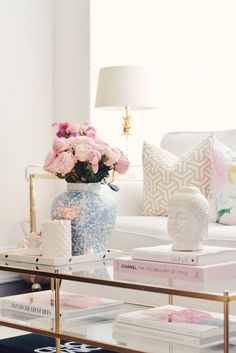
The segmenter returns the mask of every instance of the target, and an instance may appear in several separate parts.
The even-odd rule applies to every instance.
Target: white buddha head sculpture
[[[187,251],[201,250],[203,247],[203,242],[207,240],[208,236],[208,217],[210,209],[207,199],[205,198],[197,187],[181,187],[170,199],[168,205],[168,221],[167,226],[169,235],[173,241],[172,250]]]

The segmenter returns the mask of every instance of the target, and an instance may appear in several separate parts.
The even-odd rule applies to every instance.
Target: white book
[[[199,339],[194,337],[174,334],[167,333],[150,329],[144,329],[140,327],[133,325],[125,324],[114,322],[113,325],[112,337],[119,343],[126,346],[127,348],[141,350],[150,353],[211,353],[215,352],[222,353],[224,350],[223,336],[221,334],[221,337],[217,336],[211,339]],[[204,340],[207,343],[203,344]]]
[[[137,311],[120,314],[116,317],[118,322],[136,325],[145,328],[152,328],[171,333],[181,334],[201,338],[207,338],[219,335],[222,335],[224,326],[224,318],[223,314],[193,309],[171,305],[166,305]],[[236,316],[230,316],[230,332],[236,332]]]
[[[34,315],[27,313],[13,310],[9,309],[1,309],[0,312],[1,319],[9,321],[13,321],[15,323],[23,323],[31,327],[39,327],[47,329],[53,329],[55,325],[55,320],[50,317],[45,317]],[[118,310],[101,311],[101,312],[98,311],[96,315],[92,313],[85,316],[77,317],[70,319],[60,319],[60,325],[61,329],[65,330],[66,329],[70,329],[76,327],[84,327],[87,325],[91,325],[102,324],[113,321],[116,317],[117,313],[121,311],[118,307]]]
[[[200,265],[214,264],[217,263],[235,261],[236,259],[236,248],[223,247],[209,246],[204,246],[203,250],[195,251],[172,251],[172,243],[167,245],[161,245],[157,246],[136,248],[132,249],[131,254],[132,259],[138,259],[142,260],[163,262],[193,265],[193,266]]]
[[[143,339],[147,339],[157,344],[160,341],[168,343],[178,344],[182,346],[186,346],[198,348],[204,348],[213,346],[222,343],[224,339],[223,334],[211,337],[205,338],[190,336],[182,334],[173,333],[166,331],[143,327],[136,325],[126,324],[128,323],[113,322],[113,330],[112,337],[117,340],[120,340],[121,342],[125,342],[125,339],[129,337],[129,339],[136,336],[136,340],[139,342]]]
[[[66,292],[60,291],[60,316],[62,320],[67,319],[86,317],[90,315],[95,315],[99,313],[104,313],[109,311],[120,310],[123,303],[117,300],[84,295],[76,293]],[[6,309],[43,317],[55,318],[55,293],[50,290],[46,291],[36,292],[4,297],[1,300],[1,309]]]
[[[118,250],[109,250],[109,249],[104,252],[97,253],[91,254],[78,255],[78,256],[52,258],[48,257],[29,255],[25,255],[22,248],[17,249],[5,250],[0,251],[0,259],[8,262],[11,261],[29,263],[39,265],[43,265],[56,266],[76,264],[86,262],[90,262],[95,261],[112,259],[119,256],[122,256],[122,251]]]

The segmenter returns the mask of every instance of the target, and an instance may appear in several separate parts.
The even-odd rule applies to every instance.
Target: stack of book
[[[115,259],[113,263],[114,273],[114,278],[119,280],[142,281],[153,284],[168,284],[167,280],[188,281],[198,283],[211,282],[236,277],[236,248],[205,246],[203,250],[199,251],[172,251],[171,244],[150,247],[136,248],[131,251],[131,256],[119,258]]]
[[[206,284],[209,289],[209,283],[214,283],[210,288],[220,289],[219,282],[224,290],[226,282],[236,277],[236,248],[205,246],[203,250],[199,251],[172,251],[171,244],[151,247],[137,248],[133,249],[129,257],[118,258],[113,261],[114,279],[135,282],[159,285],[174,286],[180,289],[182,284],[182,288],[194,290],[203,289]],[[151,341],[153,346],[158,345],[162,342],[163,350],[170,344],[181,345],[192,347],[191,349],[205,349],[210,352],[213,346],[222,345],[224,337],[223,334],[224,318],[222,314],[197,310],[171,305],[159,307],[121,314],[118,315],[116,320],[113,325],[113,337],[118,340],[126,343],[133,347],[138,344],[142,345],[145,341],[150,345]],[[236,316],[230,316],[230,338],[236,341]]]
[[[163,348],[169,343],[178,345],[181,352],[181,345],[199,349],[206,348],[223,344],[224,336],[223,334],[224,320],[223,314],[203,311],[192,309],[171,305],[167,305],[138,311],[119,314],[116,320],[113,324],[113,338],[120,342],[128,344],[131,348],[135,343],[137,347],[147,342],[147,345],[152,345],[157,347],[161,343]],[[236,339],[236,316],[230,316],[230,339]],[[182,346],[182,352],[185,351]]]
[[[64,328],[67,326],[67,322],[72,319],[75,320],[79,319],[82,320],[97,317],[113,317],[120,312],[122,305],[121,301],[105,298],[84,295],[76,293],[66,292],[60,291],[60,315],[61,323]],[[1,316],[7,318],[19,321],[26,321],[38,318],[47,318],[54,321],[55,315],[55,293],[50,290],[46,291],[22,294],[11,296],[1,298]]]

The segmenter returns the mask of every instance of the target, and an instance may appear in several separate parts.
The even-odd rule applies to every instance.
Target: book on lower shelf
[[[64,292],[60,292],[60,315],[61,319],[70,319],[103,313],[113,311],[119,311],[122,305],[121,301],[105,298],[83,295],[76,293]],[[55,310],[54,306],[55,302],[55,294],[50,290],[23,294],[5,297],[1,299],[1,309],[6,309],[38,316],[54,318],[55,314]]]
[[[193,346],[206,346],[222,342],[224,337],[224,318],[223,314],[187,308],[171,305],[167,305],[158,307],[126,313],[118,314],[116,321],[113,325],[113,329],[122,331],[127,334],[129,333],[139,335],[141,334],[151,338]],[[230,316],[230,335],[232,338],[236,338],[236,316]]]
[[[191,336],[204,338],[218,335],[223,333],[224,321],[223,314],[219,313],[211,312],[171,305],[162,306],[141,310],[126,313],[118,314],[117,319],[118,322],[133,324],[144,327],[155,328],[165,331]],[[230,316],[230,331],[236,333],[236,316]]]
[[[150,343],[151,339],[156,345],[160,341],[168,343],[177,344],[188,347],[201,349],[218,345],[224,342],[223,334],[211,337],[205,338],[190,336],[186,335],[167,332],[160,330],[148,328],[144,328],[139,326],[122,323],[123,324],[115,322],[113,325],[113,338],[122,341],[126,339],[131,340],[132,337],[137,340],[141,340],[148,339]],[[236,335],[232,335],[235,340]]]
[[[147,247],[134,248],[131,252],[131,258],[136,259],[151,261],[155,261],[175,263],[190,265],[194,266],[199,265],[203,265],[219,263],[233,261],[235,261],[236,257],[236,248],[223,247],[211,246],[204,246],[203,250],[195,251],[172,251],[172,243],[167,245],[162,245]]]
[[[236,267],[236,261],[220,263],[210,265],[196,266],[185,265],[173,263],[159,262],[140,260],[135,260],[128,256],[126,257],[118,258],[114,259],[113,264],[113,268],[114,272],[127,273],[138,275],[152,276],[169,278],[170,279],[174,279],[190,281],[210,281],[217,280],[225,278],[231,278],[235,277]]]
[[[114,322],[113,327],[112,336],[117,342],[127,346],[128,348],[141,350],[150,353],[211,353],[215,352],[222,353],[224,350],[224,346],[223,337],[214,337],[209,340],[207,338],[208,343],[203,344],[204,340],[197,339],[193,337],[187,337],[183,335],[178,335],[174,334],[164,333],[164,335],[156,330],[148,329],[144,329],[141,327],[131,327],[132,325]],[[235,343],[230,344],[231,348],[236,348]]]

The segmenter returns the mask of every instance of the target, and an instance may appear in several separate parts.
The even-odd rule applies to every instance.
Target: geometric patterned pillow
[[[230,225],[236,225],[236,153],[220,141],[214,138],[213,146],[212,163],[212,179],[211,183],[209,199],[212,211],[211,213],[210,220],[214,222],[219,223]]]
[[[144,142],[142,155],[143,161],[143,179],[144,177],[143,202],[141,215],[146,216],[167,216],[168,199],[182,186],[195,186],[199,188],[203,195],[207,197],[210,190],[212,153],[213,135],[210,135],[200,142],[189,151],[182,156],[178,157],[167,151],[145,142]]]

